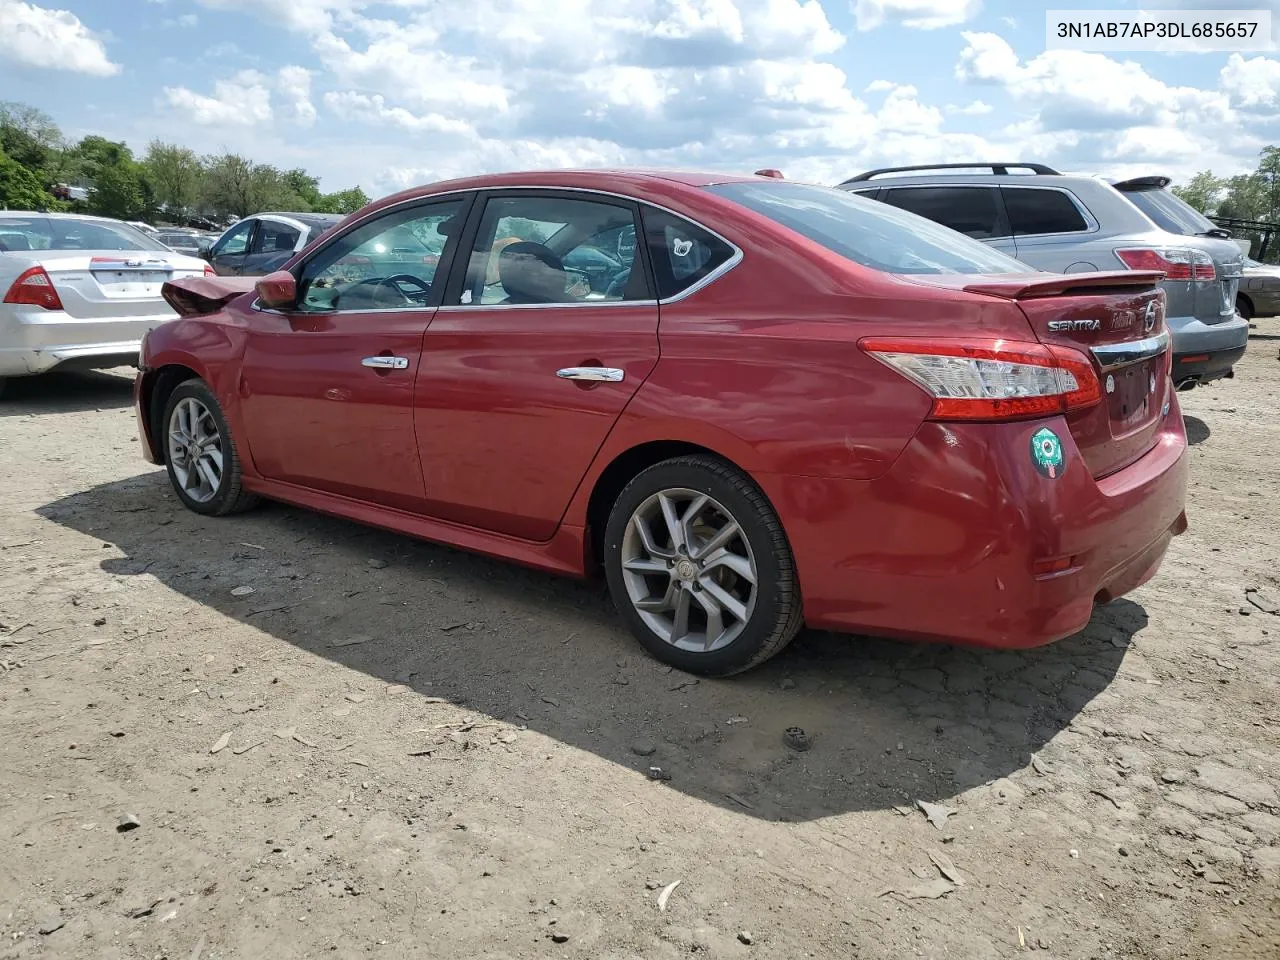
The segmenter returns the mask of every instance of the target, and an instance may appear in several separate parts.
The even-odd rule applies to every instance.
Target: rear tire
[[[1254,309],[1252,303],[1245,297],[1237,297],[1236,308],[1241,317],[1248,321],[1254,319]]]
[[[213,516],[223,516],[244,511],[256,505],[258,497],[243,490],[241,464],[233,437],[214,394],[204,381],[193,378],[178,385],[168,397],[156,442],[163,449],[170,482],[180,501],[193,512]]]
[[[604,536],[603,561],[610,592],[619,613],[642,645],[657,659],[690,673],[726,677],[749,669],[779,653],[795,636],[803,622],[801,597],[792,552],[775,511],[755,484],[738,470],[710,456],[694,455],[667,460],[643,470],[622,490],[612,508]]]

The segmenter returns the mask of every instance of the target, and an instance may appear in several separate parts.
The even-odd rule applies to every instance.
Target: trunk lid
[[[60,298],[67,316],[78,319],[100,319],[129,316],[168,315],[170,311],[161,295],[162,284],[174,279],[204,276],[204,263],[198,259],[173,252],[140,250],[136,251],[68,251],[42,250],[32,260],[44,268]]]
[[[1089,357],[1102,386],[1102,402],[1066,415],[1074,441],[1095,478],[1101,478],[1136,461],[1156,444],[1159,426],[1172,388],[1169,379],[1170,346],[1165,324],[1165,294],[1158,286],[1162,274],[1153,272],[1121,271],[1106,273],[983,278],[964,285],[967,291],[1014,300],[1025,314],[1037,338],[1044,343],[1072,348]]]

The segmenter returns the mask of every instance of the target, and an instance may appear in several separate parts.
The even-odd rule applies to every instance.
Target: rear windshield
[[[1179,235],[1192,236],[1201,235],[1217,229],[1213,223],[1170,191],[1160,188],[1122,192],[1124,195],[1160,228]]]
[[[899,274],[1003,274],[1035,272],[1030,267],[979,242],[932,221],[900,209],[836,189],[774,180],[768,183],[740,182],[712,185],[706,189],[742,205],[863,266],[884,272]]]
[[[163,251],[168,249],[165,245],[133,227],[121,222],[71,218],[13,217],[0,215],[0,251],[53,250],[138,250]]]

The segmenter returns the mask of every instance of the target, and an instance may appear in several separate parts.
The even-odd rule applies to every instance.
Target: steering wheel
[[[611,281],[605,292],[605,299],[622,299],[624,295],[630,279],[630,270],[628,270]]]
[[[419,302],[409,295],[399,285],[404,282],[417,287],[422,291],[424,302],[431,289],[430,284],[418,277],[407,274],[398,274],[384,278],[370,278],[359,281],[357,285],[373,285],[379,288],[385,287],[390,290],[394,290],[402,299],[403,303],[407,305],[419,305]]]

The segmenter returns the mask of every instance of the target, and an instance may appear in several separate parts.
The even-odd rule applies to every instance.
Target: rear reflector
[[[1062,573],[1077,567],[1076,556],[1064,556],[1055,558],[1037,560],[1032,562],[1032,574],[1038,576],[1043,576]]]
[[[1190,363],[1207,361],[1209,358],[1209,354],[1201,354],[1197,355],[1185,355],[1177,358],[1179,363]]]
[[[17,277],[5,295],[3,303],[32,305],[50,310],[62,310],[63,306],[59,296],[44,267],[36,266],[25,271]]]
[[[1084,354],[1066,347],[1021,341],[993,340],[966,340],[962,341],[866,338],[858,342],[862,349],[918,385],[934,398],[930,418],[936,420],[1018,420],[1055,415],[1096,404],[1101,398],[1101,385],[1090,361]]]
[[[1132,248],[1115,250],[1117,256],[1130,270],[1159,271],[1165,273],[1167,280],[1208,282],[1216,280],[1216,269],[1211,256],[1199,250],[1183,249]]]

